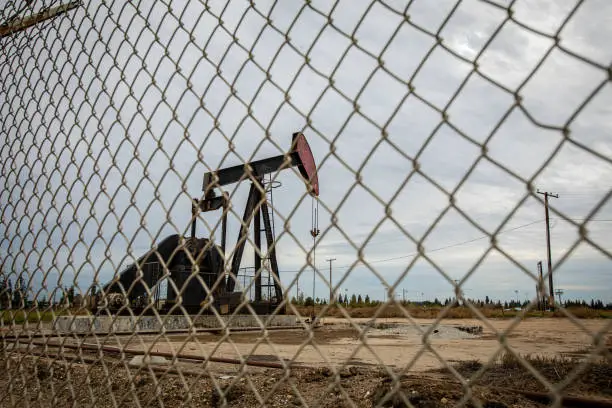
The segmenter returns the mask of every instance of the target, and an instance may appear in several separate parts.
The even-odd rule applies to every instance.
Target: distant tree
[[[315,300],[315,304],[320,304],[320,299],[318,296]]]
[[[487,295],[485,299],[485,303],[487,306],[490,302],[490,300],[488,296]]]
[[[67,295],[69,304],[71,305],[74,303],[75,293],[75,288],[72,284],[68,290],[68,294]]]
[[[352,306],[356,306],[357,302],[357,298],[355,294],[352,294],[350,301],[350,305]]]
[[[371,303],[371,299],[370,301],[369,295],[366,294],[365,299],[364,301],[365,305],[370,305]]]
[[[305,299],[304,306],[313,306],[314,304],[314,300],[313,302],[312,296],[311,298],[310,296]]]
[[[291,299],[291,304],[295,305],[297,304],[297,300],[295,296],[294,295]]]
[[[24,308],[27,300],[27,290],[25,282],[22,276],[20,276],[16,281],[13,293],[12,307],[15,309]]]
[[[363,299],[361,295],[359,294],[357,297],[357,304],[361,306],[362,304],[363,306]]]
[[[0,279],[0,309],[6,309],[10,308],[11,304],[11,291],[10,284],[11,286],[10,280],[2,276]]]

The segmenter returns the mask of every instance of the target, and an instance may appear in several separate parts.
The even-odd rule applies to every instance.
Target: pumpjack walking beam
[[[261,300],[261,220],[263,220],[270,265],[274,278],[275,295],[278,303],[282,300],[282,290],[279,284],[279,274],[275,246],[270,217],[263,184],[264,175],[293,167],[297,167],[305,182],[309,193],[314,196],[319,196],[319,187],[315,161],[305,137],[302,133],[294,133],[292,139],[292,146],[290,151],[286,154],[276,156],[214,171],[205,173],[203,185],[204,199],[197,202],[199,209],[194,208],[193,223],[196,219],[195,213],[198,209],[202,211],[210,211],[224,208],[223,218],[222,247],[225,253],[227,210],[229,203],[229,196],[225,193],[221,196],[217,196],[214,189],[244,180],[250,180],[251,184],[247,201],[237,242],[232,259],[230,275],[227,279],[225,288],[228,293],[233,292],[237,275],[239,270],[248,234],[249,225],[252,217],[254,226],[255,262],[255,301]],[[195,237],[195,223],[192,227],[192,233]]]

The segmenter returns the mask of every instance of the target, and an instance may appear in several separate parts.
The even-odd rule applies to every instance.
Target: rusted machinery
[[[211,313],[214,307],[220,314],[233,313],[242,301],[242,291],[236,291],[236,281],[241,264],[251,222],[253,226],[254,264],[254,283],[255,295],[250,305],[258,314],[266,314],[278,309],[283,299],[270,211],[265,193],[264,176],[288,168],[297,167],[311,195],[318,196],[319,188],[316,165],[310,148],[303,133],[294,133],[291,148],[287,154],[276,156],[210,172],[204,175],[203,199],[193,199],[191,237],[172,235],[166,238],[109,282],[98,296],[98,306],[115,313],[148,312],[157,309],[166,313]],[[250,188],[236,244],[227,258],[227,217],[229,205],[229,195],[220,188],[241,181],[250,181]],[[221,210],[221,241],[219,245],[208,238],[196,238],[197,213]],[[266,268],[262,267],[262,231],[265,235],[266,249]],[[268,269],[272,279],[262,284],[262,272]],[[159,284],[164,279],[168,285],[164,297]],[[268,285],[272,296],[262,296],[262,288]],[[164,299],[162,306],[160,299]]]

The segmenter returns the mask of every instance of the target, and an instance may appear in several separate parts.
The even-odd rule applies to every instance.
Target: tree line
[[[0,310],[15,309],[30,309],[34,307],[42,309],[52,306],[62,306],[66,307],[73,306],[80,303],[81,295],[77,293],[74,285],[68,286],[60,288],[61,294],[59,302],[54,302],[50,300],[44,295],[39,299],[35,299],[32,295],[30,287],[21,275],[16,279],[14,284],[10,279],[0,275]]]
[[[361,294],[355,295],[354,293],[349,299],[348,295],[344,295],[340,294],[334,304],[341,304],[352,307],[367,306],[375,306],[383,303],[380,301],[370,299],[369,295],[362,296]],[[292,296],[291,303],[295,305],[302,306],[324,305],[328,304],[328,299],[317,298],[313,299],[311,296],[305,297],[301,293],[299,297]]]
[[[513,309],[527,307],[531,301],[527,300],[522,301],[516,300],[493,300],[486,296],[484,300],[480,299],[467,298],[466,301],[480,308]],[[378,306],[384,302],[370,299],[369,295],[353,294],[350,296],[340,294],[336,300],[335,304],[339,304],[348,307],[359,307]],[[405,306],[437,307],[456,306],[462,306],[464,302],[453,297],[439,299],[418,301],[404,300],[397,302]],[[606,303],[599,299],[591,299],[590,302],[583,300],[565,300],[562,305],[567,308],[574,307],[579,307],[588,308],[596,310],[612,310],[612,302]],[[319,298],[305,297],[302,293],[297,299],[294,295],[291,300],[292,304],[300,306],[327,305],[328,300]]]
[[[57,306],[68,307],[81,305],[82,297],[76,290],[74,285],[60,288],[61,294],[59,302],[48,299],[44,295],[38,299],[34,299],[28,284],[22,276],[17,277],[14,283],[8,278],[0,274],[0,310],[15,309],[26,309],[34,307],[41,309],[51,306]],[[334,303],[353,308],[378,306],[384,302],[371,299],[368,294],[351,294],[339,294]],[[526,307],[531,301],[510,300],[510,301],[493,300],[486,296],[484,300],[470,298],[465,300],[478,307],[485,308],[510,309]],[[462,306],[462,301],[451,297],[441,299],[417,301],[403,300],[398,303],[407,306],[434,307]],[[605,303],[600,299],[593,299],[589,301],[576,299],[567,299],[562,303],[565,308],[575,307],[588,308],[595,310],[612,310],[612,302]],[[302,293],[297,298],[293,296],[291,300],[292,304],[300,306],[327,305],[329,299],[306,297]],[[91,295],[95,295],[96,287],[92,284]]]

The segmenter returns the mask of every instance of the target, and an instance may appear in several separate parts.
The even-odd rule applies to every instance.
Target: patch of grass
[[[467,360],[458,362],[453,364],[453,367],[460,373],[465,376],[469,376],[474,373],[481,369],[483,365],[479,360],[475,359],[471,360]]]
[[[612,318],[612,311],[606,310],[597,310],[589,308],[581,307],[573,307],[565,309],[572,315],[577,318],[583,318],[587,319],[592,318]],[[561,311],[557,310],[551,315],[554,317],[565,317],[566,315]]]
[[[0,311],[0,322],[2,325],[21,324],[27,321],[28,323],[51,322],[56,316],[79,314],[65,309],[59,310],[43,310],[39,311],[33,310],[6,310]]]
[[[480,385],[512,388],[538,392],[549,392],[532,372],[522,364],[526,362],[543,377],[552,384],[561,383],[584,363],[584,358],[563,356],[523,355],[518,356],[505,352],[499,356],[496,362],[486,367],[482,374],[474,383]],[[608,398],[612,397],[612,361],[602,357],[585,366],[574,380],[564,389],[567,394],[583,395],[588,394]],[[479,360],[468,360],[453,363],[453,368],[465,378],[471,378],[483,365]],[[447,372],[446,368],[434,371]]]

